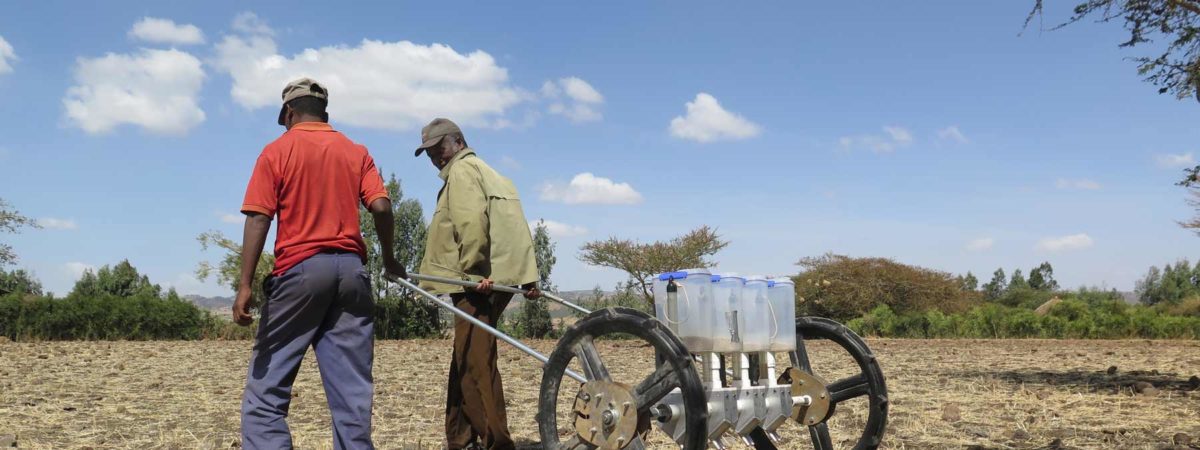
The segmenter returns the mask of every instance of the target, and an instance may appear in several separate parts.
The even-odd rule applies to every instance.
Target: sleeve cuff
[[[380,192],[382,193],[377,193],[367,197],[366,201],[364,202],[364,206],[369,207],[371,203],[378,199],[383,198],[388,198],[388,194],[385,192]]]
[[[263,207],[255,205],[243,204],[241,210],[243,214],[254,212],[252,213],[259,213],[270,217],[274,217],[274,212],[267,209]]]

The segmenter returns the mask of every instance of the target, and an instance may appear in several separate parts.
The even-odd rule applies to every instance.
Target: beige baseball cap
[[[284,88],[282,92],[282,104],[278,119],[278,125],[284,125],[284,117],[287,103],[297,98],[308,96],[314,97],[328,101],[328,92],[323,85],[312,79],[305,77],[289,82]]]
[[[448,119],[442,118],[436,118],[423,128],[421,132],[421,138],[422,142],[421,146],[416,149],[414,156],[419,156],[425,149],[433,146],[439,143],[442,138],[448,134],[457,133],[461,134],[461,130],[455,123]]]

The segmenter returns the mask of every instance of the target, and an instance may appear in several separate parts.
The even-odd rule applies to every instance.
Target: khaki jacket
[[[517,286],[538,281],[539,276],[530,229],[523,212],[517,190],[510,180],[502,176],[483,161],[469,148],[463,148],[438,174],[444,180],[428,232],[424,256],[419,273],[473,281],[489,278],[499,285]],[[463,287],[422,281],[419,287],[435,294],[465,292]]]

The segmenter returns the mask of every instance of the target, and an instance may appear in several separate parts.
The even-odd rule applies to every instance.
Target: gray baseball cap
[[[312,79],[305,77],[289,82],[284,88],[282,92],[282,104],[278,119],[278,125],[284,125],[284,117],[286,110],[286,104],[294,99],[307,96],[315,97],[323,100],[328,101],[328,92],[323,85]]]
[[[421,132],[421,146],[416,149],[414,156],[419,156],[425,149],[433,146],[439,143],[444,136],[455,133],[461,134],[461,130],[455,123],[448,119],[442,118],[436,118],[423,128]]]

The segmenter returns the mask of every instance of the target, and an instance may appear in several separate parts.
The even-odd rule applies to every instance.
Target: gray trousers
[[[246,449],[292,449],[292,440],[286,420],[294,381],[308,346],[314,348],[333,423],[333,448],[338,449],[373,449],[371,430],[373,391],[372,369],[374,304],[371,296],[369,278],[358,255],[351,253],[322,253],[310,257],[281,275],[269,279],[265,287],[267,299],[262,309],[242,404],[242,446]]]

